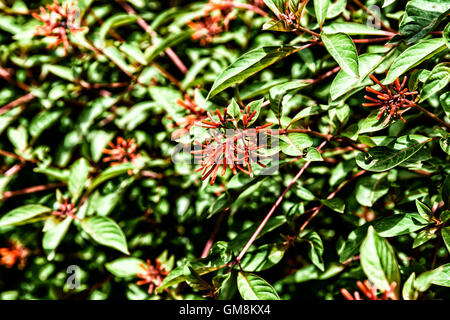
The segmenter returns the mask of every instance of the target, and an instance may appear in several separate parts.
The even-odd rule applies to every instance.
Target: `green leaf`
[[[399,29],[401,36],[405,38],[407,44],[411,44],[426,36],[429,32],[433,31],[448,14],[450,11],[450,3],[446,0],[434,0],[430,1],[424,0],[412,0],[407,2],[404,15],[400,23]]]
[[[53,124],[58,120],[59,120],[62,114],[62,111],[54,111],[46,110],[37,114],[33,119],[30,124],[28,130],[29,128],[30,135],[34,138],[38,137],[39,135]]]
[[[150,94],[157,105],[159,105],[169,116],[173,118],[174,121],[180,121],[184,120],[183,115],[178,112],[180,108],[176,103],[177,99],[181,99],[181,94],[176,90],[169,87],[160,87],[152,86],[149,90]]]
[[[443,34],[443,38],[448,48],[450,49],[450,24],[449,22],[445,28],[444,27]]]
[[[17,128],[9,127],[7,133],[9,139],[12,145],[20,152],[24,152],[28,145],[28,138],[27,129],[23,126],[21,125]]]
[[[417,300],[418,296],[418,293],[416,289],[415,288],[415,273],[413,272],[408,278],[404,284],[403,287],[402,292],[402,296],[404,300]]]
[[[371,72],[387,58],[389,57],[391,53],[389,53],[384,56],[379,54],[367,53],[363,54],[359,57],[359,78],[356,78],[343,70],[340,70],[334,79],[332,83],[330,88],[330,92],[331,100],[336,100],[342,97],[346,97],[360,89],[373,83],[368,76]]]
[[[334,211],[338,212],[339,213],[344,213],[345,211],[345,203],[342,199],[338,198],[333,198],[331,199],[327,199],[321,200],[322,205],[323,204]]]
[[[116,65],[123,71],[130,74],[134,73],[136,71],[134,67],[128,64],[126,60],[122,54],[119,50],[119,49],[114,46],[110,46],[102,50],[104,54],[104,55]]]
[[[70,174],[68,182],[68,190],[72,197],[72,203],[74,203],[78,200],[82,193],[88,177],[90,168],[87,160],[83,158],[79,158],[70,168]]]
[[[447,138],[441,138],[439,142],[440,142],[440,145],[443,151],[450,155],[450,136],[445,137]]]
[[[5,214],[0,220],[0,227],[26,223],[36,217],[43,214],[53,211],[49,208],[41,205],[35,204],[28,204],[30,205],[25,205],[12,210]]]
[[[295,46],[268,46],[254,49],[246,53],[241,56],[218,75],[208,95],[207,99],[211,98],[227,88],[237,83],[239,83],[276,62],[284,58],[298,50]]]
[[[276,16],[277,16],[281,13],[284,13],[285,9],[284,6],[286,2],[287,1],[281,0],[264,0],[264,2]]]
[[[193,32],[192,30],[187,30],[189,31],[184,31],[172,34],[155,45],[149,48],[145,53],[146,59],[148,63],[152,62],[155,58],[165,50],[168,48],[172,47],[183,41],[187,39],[191,36]]]
[[[412,248],[416,248],[422,245],[435,237],[435,234],[437,230],[437,228],[428,228],[426,229],[421,231],[414,240]]]
[[[231,115],[237,122],[240,118],[241,114],[241,110],[238,104],[235,100],[233,97],[230,103],[227,108],[227,113]]]
[[[280,136],[280,148],[282,152],[290,156],[302,156],[304,148],[312,147],[313,141],[307,134],[303,133],[291,133],[287,135]]]
[[[246,272],[239,272],[237,282],[238,289],[241,295],[244,300],[280,300],[280,299],[274,288],[262,278],[254,274]]]
[[[351,22],[334,22],[328,25],[323,26],[323,32],[328,35],[333,34],[340,33],[344,33],[348,35],[372,35],[389,36],[393,34],[390,32],[378,29],[362,24]]]
[[[138,16],[131,15],[124,13],[120,13],[114,15],[106,20],[101,26],[99,30],[99,35],[98,39],[100,40],[101,46],[102,48],[104,45],[106,36],[111,29],[114,29],[120,26],[124,25],[128,25],[138,20]]]
[[[132,170],[136,169],[136,166],[132,163],[128,162],[130,163],[125,163],[110,167],[104,171],[93,181],[88,190],[89,193],[93,190],[98,186],[106,181],[114,178],[118,176],[122,175],[126,173],[130,170]]]
[[[304,154],[303,159],[307,161],[323,161],[323,159],[320,153],[316,148],[312,147],[309,147],[304,150]]]
[[[449,206],[450,208],[450,175],[448,175],[445,179],[441,186],[440,191],[442,199],[448,208]]]
[[[42,242],[43,249],[49,254],[49,260],[52,260],[55,251],[63,239],[67,232],[73,219],[72,217],[66,217],[64,220],[60,221],[57,218],[57,222],[52,225],[53,226],[45,231]]]
[[[123,257],[125,258],[120,258],[105,264],[106,269],[110,272],[115,276],[121,278],[125,278],[136,277],[140,273],[144,272],[145,262],[142,260],[137,258],[131,257]]]
[[[389,189],[389,185],[387,179],[387,174],[383,173],[379,174],[376,174],[369,177],[363,177],[359,179],[356,185],[356,199],[358,203],[364,206],[372,207],[377,200],[388,193]]]
[[[236,237],[232,239],[229,245],[233,252],[237,254],[244,246],[245,244],[251,237],[258,227],[258,225],[254,224],[248,228],[238,233]],[[263,235],[277,228],[287,222],[286,217],[282,216],[273,217],[269,220],[261,231],[256,239],[260,238]]]
[[[281,261],[287,248],[287,246],[280,244],[264,244],[256,249],[250,250],[244,256],[240,263],[240,267],[245,271],[252,272],[256,272],[268,269],[272,267]]]
[[[314,7],[316,18],[319,24],[320,28],[322,28],[322,26],[327,16],[328,9],[330,4],[330,0],[314,0]]]
[[[430,58],[437,53],[445,49],[446,46],[442,38],[436,38],[424,40],[408,48],[399,55],[393,62],[386,77],[383,82],[383,84],[390,84],[394,82],[396,78],[400,77],[402,75],[407,71],[423,62],[424,61]]]
[[[392,148],[384,146],[379,146],[371,148],[367,153],[359,153],[356,158],[357,165],[364,169],[370,171],[379,172],[391,169],[401,164],[410,158],[417,152],[429,141],[426,137],[412,135],[408,136],[405,136],[398,138]]]
[[[340,66],[345,73],[359,79],[358,56],[355,45],[352,40],[349,36],[343,33],[332,34],[328,35],[322,32],[321,37],[324,44],[327,50]]]
[[[446,264],[437,268],[423,273],[418,276],[415,282],[415,287],[418,291],[423,292],[429,289],[432,284],[443,286],[450,287],[450,264]]]
[[[388,242],[377,234],[374,228],[370,226],[366,237],[361,246],[360,256],[362,269],[368,278],[379,290],[384,291],[389,290],[390,286],[394,281],[397,285],[397,292],[399,291],[400,283],[400,277],[399,266],[398,266],[394,251]]]
[[[441,229],[442,240],[443,239],[448,251],[450,252],[450,226],[446,227]]]
[[[68,67],[56,65],[45,65],[45,68],[50,72],[59,77],[68,81],[73,82],[76,80],[73,69]]]
[[[145,55],[137,45],[128,43],[123,43],[120,47],[120,51],[121,51],[126,54],[126,55],[131,62],[135,61],[141,64],[142,65],[148,65]]]
[[[269,92],[270,98],[270,106],[272,111],[274,111],[275,115],[279,118],[283,113],[283,108],[282,110],[284,98],[290,99],[297,91],[303,88],[311,85],[311,84],[302,80],[294,80],[292,81],[286,82],[275,86],[271,88]]]
[[[417,199],[415,201],[418,212],[421,217],[428,221],[433,221],[432,218],[432,212],[430,208],[423,203]]]
[[[341,263],[352,257],[357,253],[362,242],[368,230],[369,226],[373,226],[379,235],[385,237],[392,237],[412,233],[410,232],[415,232],[423,228],[429,224],[429,222],[425,220],[417,213],[410,213],[406,214],[394,214],[384,218],[380,218],[365,224],[357,228],[350,233],[342,248],[339,251],[340,261]]]
[[[250,107],[249,115],[256,111],[255,115],[254,116],[251,121],[248,122],[248,126],[249,126],[255,122],[258,118],[260,113],[262,102],[263,104],[264,98],[258,100],[256,100],[249,103],[246,107],[246,108]]]
[[[67,169],[64,170],[55,168],[47,167],[49,168],[40,168],[38,167],[33,169],[34,172],[40,173],[44,174],[61,181],[64,182],[68,182],[69,177],[71,172]]]
[[[322,256],[324,251],[324,248],[323,243],[318,233],[313,231],[309,231],[300,235],[300,239],[307,241],[310,246],[310,248],[308,252],[308,255],[312,263],[318,268],[322,271],[324,271],[324,264]]]
[[[126,239],[124,233],[114,220],[106,217],[97,216],[95,217],[91,217],[81,220],[81,225],[84,231],[90,235],[94,241],[98,242],[99,244],[113,248],[125,254],[129,254]]]
[[[450,81],[450,63],[440,63],[435,66],[426,80],[420,94],[421,97],[419,103],[427,99],[436,93],[440,91],[446,87]]]
[[[188,262],[195,272],[199,275],[207,274],[212,272],[226,267],[228,263],[231,259],[231,253],[226,243],[219,241],[212,247],[209,254],[207,258],[201,259],[194,261],[189,261],[185,260],[181,265],[170,272],[170,273],[163,281],[158,289],[159,293],[166,288],[172,286],[181,282],[186,281],[186,277],[184,267]]]
[[[96,130],[91,132],[89,136],[90,142],[90,147],[92,158],[95,161],[99,161],[103,153],[104,148],[106,147],[109,142],[113,139],[114,135],[114,133],[101,130]]]

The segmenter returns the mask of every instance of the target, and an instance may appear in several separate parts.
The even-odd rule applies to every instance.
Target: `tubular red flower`
[[[10,241],[7,247],[0,248],[0,264],[7,268],[11,268],[17,264],[20,270],[24,267],[26,263],[26,257],[28,256],[29,252],[20,242],[16,241]]]
[[[376,286],[374,286],[367,280],[363,281],[357,281],[356,285],[369,300],[387,300],[391,299],[396,300],[397,298],[395,297],[394,290],[397,284],[394,282],[390,285],[389,289],[381,293],[381,295],[378,295]],[[343,296],[348,300],[363,300],[360,295],[358,291],[355,291],[353,297],[347,289],[343,288],[340,291]]]
[[[47,4],[46,7],[48,11],[46,11],[44,7],[40,7],[41,14],[32,13],[32,16],[36,19],[44,23],[44,25],[36,27],[35,35],[39,35],[56,38],[56,40],[47,46],[47,49],[57,46],[62,43],[66,54],[70,44],[66,33],[72,33],[84,30],[78,26],[75,21],[78,13],[78,10],[72,2],[66,2],[64,7],[60,6],[57,0],[54,0],[52,5]]]
[[[201,143],[195,140],[196,150],[191,152],[200,166],[196,171],[202,171],[202,181],[210,177],[210,185],[215,183],[220,166],[222,166],[221,175],[223,176],[228,168],[232,170],[233,174],[237,174],[238,170],[253,177],[254,172],[252,167],[252,163],[256,163],[265,169],[265,166],[258,159],[260,156],[257,151],[265,146],[258,140],[258,133],[270,133],[271,122],[255,128],[247,128],[250,122],[256,114],[256,110],[251,112],[249,105],[241,117],[243,128],[237,127],[237,120],[228,114],[226,108],[222,116],[218,110],[215,111],[218,119],[214,119],[211,114],[207,113],[209,120],[202,120],[199,125],[205,128],[214,129],[211,134],[212,136]],[[234,123],[234,127],[230,127],[229,122]]]
[[[137,145],[134,140],[135,139],[130,139],[126,140],[121,137],[116,137],[116,145],[110,141],[109,146],[111,149],[104,148],[102,152],[111,156],[103,158],[103,162],[110,162],[111,166],[117,165],[123,163],[131,162],[139,156],[137,153]]]
[[[370,78],[382,88],[380,90],[376,90],[370,87],[366,87],[366,91],[376,95],[376,97],[364,96],[364,98],[372,102],[362,104],[363,107],[370,107],[377,106],[381,110],[377,117],[378,120],[387,112],[387,116],[384,122],[385,125],[392,119],[396,119],[400,118],[403,122],[407,122],[401,115],[411,107],[415,106],[414,97],[418,93],[414,91],[410,92],[408,88],[405,88],[407,77],[405,76],[401,84],[398,77],[393,83],[386,86],[381,83],[376,77],[371,74]]]
[[[155,261],[155,265],[152,264],[149,258],[147,261],[147,265],[143,264],[140,265],[144,271],[136,275],[140,278],[144,280],[137,281],[137,285],[142,285],[149,284],[148,293],[150,294],[156,291],[161,285],[163,280],[169,273],[165,266],[161,264],[160,260],[156,258]]]

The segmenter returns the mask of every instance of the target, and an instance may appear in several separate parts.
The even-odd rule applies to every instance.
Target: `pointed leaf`
[[[262,278],[254,274],[245,272],[239,272],[237,281],[238,289],[241,295],[244,300],[280,300],[280,299],[274,288]]]
[[[363,268],[364,272],[368,278],[376,287],[382,291],[389,290],[390,286],[394,281],[397,285],[397,293],[400,286],[400,277],[399,266],[398,266],[394,251],[388,242],[377,234],[374,228],[370,226],[366,237],[361,246],[360,256],[362,268]]]
[[[244,80],[267,67],[291,54],[297,50],[295,46],[271,46],[267,47],[263,47],[252,50],[242,55],[222,72],[215,81],[208,95],[207,99],[211,98],[222,91],[231,86]]]
[[[0,227],[25,223],[30,220],[38,216],[53,211],[49,208],[41,205],[35,204],[28,204],[30,205],[25,205],[12,210],[8,212],[8,213],[1,217],[0,222]]]
[[[355,45],[352,40],[349,36],[343,33],[339,33],[327,35],[322,32],[321,37],[323,42],[327,50],[340,66],[344,72],[356,78],[359,78],[358,60],[358,56]]]
[[[119,226],[115,221],[111,219],[106,217],[97,216],[85,219],[81,221],[81,225],[84,231],[90,235],[94,240],[100,244],[113,248],[126,254],[130,254],[129,253],[125,236],[123,232]]]

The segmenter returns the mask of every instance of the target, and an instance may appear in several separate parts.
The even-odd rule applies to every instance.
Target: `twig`
[[[201,256],[201,258],[203,258],[207,257],[212,246],[214,242],[216,236],[218,232],[226,214],[226,213],[228,210],[226,209],[225,211],[224,209],[218,218],[213,230],[209,238],[206,243],[202,253]]]
[[[177,55],[171,48],[166,48],[165,52],[178,68],[183,74],[186,74],[188,70],[187,68],[181,60]],[[158,34],[156,34],[142,17],[138,17],[137,23],[143,30],[150,34],[151,37],[154,37]],[[124,2],[121,0],[116,0],[116,2],[120,4],[128,14],[132,15],[136,15],[137,14],[135,10],[128,4]]]
[[[28,102],[32,100],[36,97],[33,93],[29,93],[11,102],[0,108],[0,115],[7,112],[8,111],[19,106]]]
[[[352,39],[354,43],[366,43],[381,42],[390,40],[394,36],[389,36],[387,37],[378,38],[366,39]]]
[[[434,114],[419,105],[415,105],[415,107],[424,113],[431,118],[438,122],[442,125],[446,127],[446,128],[450,130],[450,125],[445,122]]]
[[[275,210],[283,200],[286,194],[299,178],[311,163],[311,161],[307,161],[303,166],[284,191],[279,197],[257,229],[249,240],[241,251],[235,261],[239,263],[247,251],[256,239],[268,221]],[[323,146],[329,141],[325,140],[321,144],[317,149],[319,152]]]
[[[47,190],[49,189],[61,187],[66,185],[66,183],[60,182],[56,183],[54,183],[45,185],[41,185],[30,187],[24,189],[12,191],[7,191],[3,192],[2,198],[3,200],[9,198],[20,195],[33,193],[35,192]]]
[[[37,161],[32,159],[30,160],[24,158],[11,152],[0,149],[0,155],[3,156],[12,158],[20,161],[21,162],[31,162],[36,163]]]
[[[396,31],[387,25],[376,15],[371,11],[363,4],[358,0],[353,0],[356,4],[362,8],[367,14],[371,16],[378,22],[387,30],[395,34],[397,34]]]
[[[10,83],[20,88],[25,91],[29,91],[30,89],[30,88],[27,84],[13,80],[11,77],[11,74],[5,69],[1,67],[0,68],[0,77],[1,77]]]
[[[366,173],[366,170],[361,170],[354,175],[349,179],[343,182],[335,191],[328,195],[326,199],[330,200],[335,197],[336,194],[341,190],[349,183],[358,177]],[[319,212],[322,208],[323,208],[324,204],[320,204],[316,209],[310,216],[303,224],[299,229],[295,236],[292,238],[294,239],[298,237],[300,233],[304,230],[309,223]]]

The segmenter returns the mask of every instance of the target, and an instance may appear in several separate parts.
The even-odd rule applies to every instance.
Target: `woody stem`
[[[338,188],[327,196],[326,200],[330,200],[334,198],[336,194],[340,191],[349,183],[358,177],[366,173],[366,170],[361,170],[355,174],[350,178],[342,183],[341,184]],[[317,215],[324,205],[320,204],[313,212],[310,216],[303,224],[299,229],[295,236],[294,235],[294,239],[298,237],[300,233],[304,230],[311,220]]]
[[[438,122],[442,125],[446,127],[446,128],[450,130],[450,124],[447,123],[441,119],[433,113],[427,110],[419,105],[415,105],[415,107],[424,113],[431,118]]]
[[[296,175],[292,180],[284,191],[279,197],[275,203],[265,217],[257,229],[241,251],[236,259],[236,262],[239,263],[245,254],[256,239],[272,215],[284,198],[286,194],[299,178],[308,167],[311,163],[311,161],[307,161]],[[321,144],[317,149],[319,152],[323,147],[323,146],[329,141],[325,140]]]

